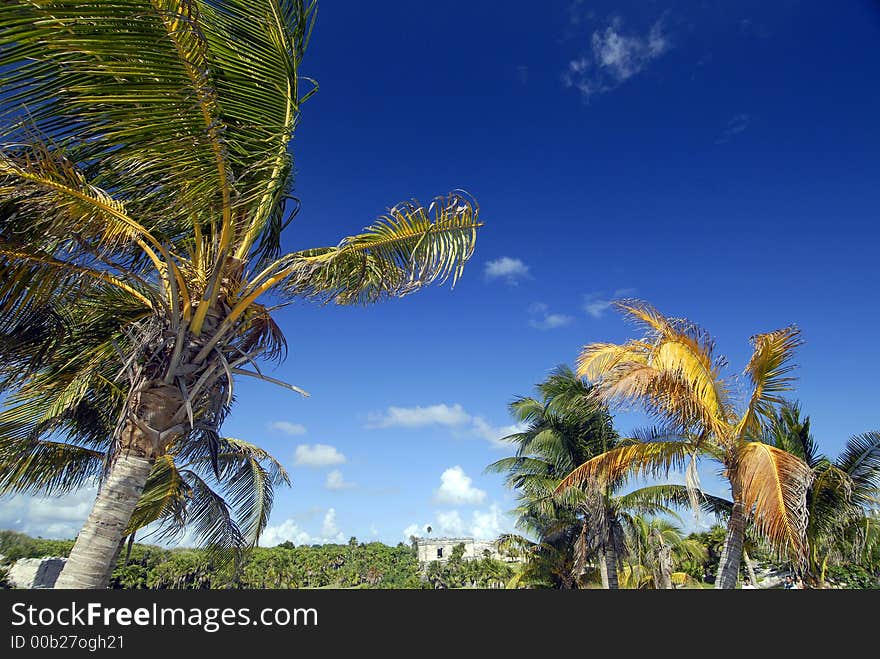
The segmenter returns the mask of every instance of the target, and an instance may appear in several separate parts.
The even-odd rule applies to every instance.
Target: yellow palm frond
[[[640,300],[621,300],[614,303],[614,306],[620,310],[624,315],[642,325],[648,329],[661,334],[666,334],[672,331],[672,326],[667,318],[655,308],[647,302]]]
[[[796,367],[791,362],[795,349],[802,344],[799,329],[793,325],[773,332],[755,335],[751,339],[753,353],[745,369],[753,387],[747,408],[737,425],[736,436],[742,438],[747,432],[759,430],[761,417],[768,417],[774,406],[783,402],[782,393],[790,390],[794,378],[788,375]]]
[[[638,341],[631,341],[622,345],[610,343],[594,343],[584,347],[577,360],[577,377],[584,377],[593,382],[597,381],[617,367],[623,364],[647,364],[650,348],[648,344]]]
[[[597,456],[580,465],[561,481],[554,492],[559,493],[571,487],[582,487],[590,480],[597,479],[601,482],[617,482],[626,478],[641,475],[646,476],[666,475],[672,468],[682,468],[686,463],[692,450],[689,443],[678,441],[657,441],[659,442],[636,443],[618,447]]]
[[[741,445],[736,456],[736,467],[730,473],[734,491],[739,493],[746,512],[752,514],[755,528],[781,553],[787,554],[796,560],[802,560],[806,554],[805,536],[808,520],[806,494],[813,477],[812,471],[806,463],[792,454],[761,442],[746,442]]]

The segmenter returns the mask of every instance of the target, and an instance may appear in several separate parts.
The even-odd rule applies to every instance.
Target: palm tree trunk
[[[100,491],[92,510],[72,549],[68,559],[54,587],[65,589],[97,589],[106,587],[122,542],[126,528],[152,468],[153,460],[129,452],[118,456]]]
[[[746,565],[751,585],[755,588],[758,588],[758,582],[755,571],[753,562],[745,549],[743,549],[743,561]]]
[[[715,584],[715,589],[731,589],[735,588],[741,564],[742,558],[745,522],[742,503],[737,493],[735,493],[733,506],[731,512],[725,544],[721,554]]]
[[[658,574],[657,589],[672,589],[672,574],[673,566],[670,546],[662,545],[658,553]]]
[[[146,379],[133,387],[130,400],[130,411],[116,438],[118,449],[90,514],[79,534],[54,588],[62,589],[93,589],[106,588],[122,546],[128,524],[158,455],[162,453],[179,433],[173,427],[173,417],[182,404],[179,390],[158,380]]]
[[[619,589],[619,583],[617,565],[617,558],[615,550],[611,547],[600,553],[599,566],[603,589]]]

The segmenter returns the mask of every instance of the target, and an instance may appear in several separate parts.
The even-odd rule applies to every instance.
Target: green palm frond
[[[878,488],[880,488],[880,432],[874,431],[850,437],[836,463],[837,467],[849,475],[853,484],[853,498],[858,504],[866,506],[872,505],[876,506],[878,502]]]
[[[92,449],[67,443],[41,440],[27,441],[16,441],[0,436],[0,494],[26,493],[36,495],[55,495],[68,493],[97,480],[102,475],[104,454]]]
[[[659,513],[670,513],[669,506],[680,508],[690,506],[691,500],[687,487],[682,485],[664,484],[663,485],[647,486],[619,496],[617,499],[619,508],[644,515],[655,515]],[[700,491],[697,493],[701,510],[719,516],[728,514],[732,506],[731,501]]]
[[[160,526],[149,535],[159,539],[173,538],[182,532],[186,524],[186,511],[192,492],[175,464],[171,455],[159,456],[154,464],[149,477],[126,530],[126,535],[131,535],[156,521]]]
[[[283,287],[289,294],[317,298],[341,304],[353,304],[373,302],[385,297],[399,297],[437,280],[442,282],[451,277],[454,286],[473,251],[477,230],[482,224],[478,218],[479,209],[475,201],[462,191],[455,191],[444,197],[437,197],[426,209],[415,201],[398,204],[376,223],[366,228],[364,233],[344,239],[337,247],[307,250],[282,259]]]

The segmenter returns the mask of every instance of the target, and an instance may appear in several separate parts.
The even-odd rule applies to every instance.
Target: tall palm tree
[[[502,438],[516,446],[516,455],[496,461],[486,468],[487,472],[506,473],[505,484],[519,492],[518,527],[540,538],[531,553],[555,557],[547,565],[572,565],[561,569],[570,571],[574,567],[576,546],[582,551],[580,566],[586,558],[587,547],[599,556],[603,566],[610,564],[602,573],[609,575],[605,587],[616,587],[616,566],[622,532],[616,533],[615,519],[608,519],[602,506],[603,492],[593,492],[589,501],[596,505],[586,506],[587,499],[561,501],[552,496],[553,490],[560,480],[583,461],[612,447],[617,437],[606,409],[588,402],[589,387],[566,366],[560,366],[537,387],[542,399],[521,396],[509,405],[510,413],[525,430]],[[593,514],[592,532],[588,535],[583,531],[588,514]],[[573,587],[574,577],[566,575],[559,580],[563,587]]]
[[[870,432],[850,437],[837,459],[832,460],[821,453],[811,433],[810,416],[802,418],[799,403],[786,401],[768,419],[762,432],[762,441],[793,454],[805,461],[812,470],[813,480],[807,492],[807,506],[809,513],[806,535],[808,541],[807,574],[808,581],[822,587],[829,560],[852,560],[852,544],[861,545],[866,537],[867,521],[871,509],[880,505],[880,432]]]
[[[458,278],[473,250],[479,225],[477,205],[461,191],[437,198],[426,208],[413,201],[396,205],[374,225],[334,246],[301,250],[281,255],[281,234],[289,219],[292,160],[288,147],[311,81],[298,73],[313,23],[315,5],[296,0],[111,0],[39,3],[17,0],[0,6],[0,255],[0,322],[5,333],[30,332],[37,346],[24,363],[2,367],[8,400],[34,432],[40,432],[41,409],[78,411],[81,401],[106,399],[95,392],[113,389],[122,400],[113,435],[113,448],[99,495],[56,586],[101,588],[155,462],[177,445],[201,444],[218,465],[220,427],[232,403],[235,377],[255,377],[306,393],[260,372],[259,360],[283,358],[286,342],[270,312],[298,297],[345,304],[369,303],[409,293],[432,281]],[[64,364],[54,354],[61,342],[77,352]]]
[[[542,567],[531,572],[553,576],[549,581],[573,588],[591,558],[596,558],[604,589],[618,588],[618,568],[626,551],[623,517],[630,513],[655,514],[672,512],[670,506],[680,506],[690,501],[686,488],[675,485],[647,486],[625,494],[619,491],[622,480],[599,483],[593,478],[562,496],[553,496],[559,484],[581,464],[616,447],[620,441],[607,408],[592,397],[591,387],[566,366],[558,366],[538,388],[540,399],[525,397],[516,399],[509,407],[511,414],[524,429],[503,439],[516,446],[516,455],[496,461],[487,467],[486,471],[506,474],[505,484],[518,492],[517,526],[538,539],[535,544],[520,538],[519,543],[527,547],[531,563]],[[723,503],[715,497],[702,495],[703,508],[716,512]]]
[[[270,455],[252,444],[231,438],[220,438],[217,454],[213,460],[205,444],[175,446],[155,462],[126,532],[130,548],[136,532],[158,521],[148,535],[168,540],[189,529],[194,540],[210,549],[215,561],[240,560],[242,551],[255,546],[270,514],[275,486],[290,483],[286,470]],[[118,418],[124,398],[117,391],[104,388],[80,399],[73,409],[53,403],[39,408],[40,421],[36,428],[31,422],[37,400],[32,399],[0,411],[0,495],[20,493],[42,496],[67,494],[100,479],[112,446],[114,418]],[[9,372],[15,373],[15,366],[36,359],[43,346],[30,335],[19,332],[11,334],[0,333],[0,352]],[[102,343],[102,337],[91,334],[63,341],[53,353],[59,363],[70,365],[85,342]],[[64,383],[55,368],[51,375]],[[0,379],[0,389],[6,388]]]
[[[645,330],[645,336],[622,344],[594,343],[585,347],[579,356],[577,373],[594,384],[593,397],[608,405],[636,402],[663,424],[661,431],[646,441],[628,442],[580,465],[560,485],[560,490],[587,482],[591,477],[611,482],[632,474],[664,474],[671,468],[689,466],[689,474],[694,474],[697,455],[720,461],[731,488],[732,509],[728,521],[728,532],[716,580],[716,588],[734,588],[740,567],[746,522],[750,519],[759,533],[779,552],[801,564],[806,558],[807,492],[813,474],[807,464],[795,455],[750,437],[760,432],[761,423],[782,400],[781,394],[790,389],[793,351],[801,344],[798,328],[791,326],[752,337],[753,352],[744,372],[751,385],[743,404],[738,407],[732,393],[732,382],[721,376],[725,361],[715,355],[714,343],[706,331],[685,319],[669,319],[644,301],[617,301],[616,307]]]

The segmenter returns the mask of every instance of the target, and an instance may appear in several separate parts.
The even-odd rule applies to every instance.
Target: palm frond
[[[783,548],[796,560],[804,560],[806,555],[805,538],[808,520],[806,501],[807,491],[814,477],[808,465],[796,456],[761,442],[747,442],[741,446],[736,456],[737,464],[733,477],[735,491],[739,491],[746,512],[752,514],[755,527],[774,547]]]
[[[27,441],[16,441],[0,432],[0,494],[26,493],[34,495],[55,495],[68,493],[97,480],[102,475],[104,454],[92,449],[67,443],[41,440]]]
[[[685,507],[691,504],[688,488],[682,485],[668,484],[647,486],[619,496],[617,499],[619,508],[642,514],[652,515],[668,512],[668,507]],[[728,514],[732,506],[731,501],[700,491],[698,493],[700,509],[717,516]]]
[[[880,432],[872,431],[850,437],[835,464],[840,469],[848,474],[853,484],[853,498],[858,504],[866,506],[877,503],[878,495],[877,491],[880,486]]]
[[[557,488],[557,493],[569,487],[581,487],[591,479],[597,478],[605,482],[621,481],[628,478],[642,475],[647,476],[667,475],[671,469],[684,467],[691,454],[692,449],[687,443],[675,441],[671,442],[656,442],[632,444],[618,447],[597,456],[580,465],[563,479]]]
[[[455,191],[444,197],[435,198],[426,209],[415,201],[398,204],[376,223],[366,229],[364,233],[344,239],[337,247],[308,250],[291,255],[284,263],[283,287],[290,294],[321,299],[339,304],[352,304],[372,302],[382,298],[402,296],[436,280],[443,281],[451,277],[454,286],[473,252],[477,230],[482,224],[478,218],[479,209],[475,201],[463,191]]]
[[[755,335],[751,339],[753,353],[745,369],[745,373],[752,383],[752,392],[745,412],[737,425],[735,436],[741,437],[748,433],[760,433],[760,419],[772,418],[774,406],[785,403],[782,394],[790,390],[794,378],[789,375],[795,367],[791,362],[795,351],[802,343],[799,329],[793,325],[773,332]]]
[[[126,535],[130,535],[159,520],[161,525],[149,535],[165,539],[177,536],[184,531],[186,523],[186,509],[191,493],[188,485],[176,467],[172,456],[166,454],[157,458],[133,513],[126,530]]]

